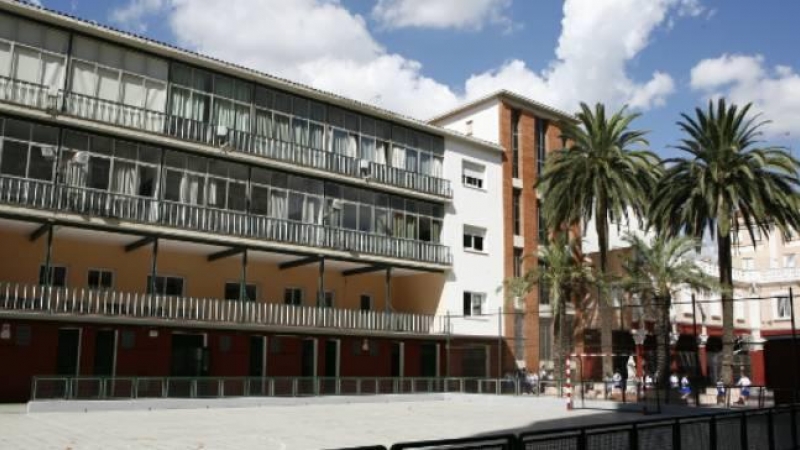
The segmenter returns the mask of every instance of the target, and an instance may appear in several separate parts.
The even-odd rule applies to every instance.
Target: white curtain
[[[272,238],[280,238],[281,229],[285,231],[286,223],[281,221],[287,219],[287,197],[285,192],[275,190],[271,190],[270,193],[269,216],[271,220],[268,223],[268,232],[273,233]]]
[[[225,181],[213,178],[208,178],[206,204],[213,207],[222,208],[225,198],[224,191]]]
[[[304,147],[307,147],[309,143],[308,126],[308,121],[296,118],[292,120],[293,142],[294,143]],[[302,151],[302,149],[298,149],[295,151]]]
[[[214,104],[214,116],[216,119],[216,124],[219,126],[225,126],[230,130],[234,130],[235,118],[235,113],[232,102],[216,98]]]
[[[101,99],[115,102],[119,100],[120,90],[120,72],[115,70],[111,70],[103,68],[98,68],[98,89],[97,96]]]
[[[320,198],[308,195],[306,198],[303,210],[303,215],[302,220],[306,223],[320,224],[322,216],[321,213],[321,200]]]
[[[114,162],[112,180],[112,190],[117,193],[129,196],[134,196],[138,194],[138,175],[136,165],[133,163],[116,159]]]
[[[16,46],[15,55],[15,78],[24,81],[37,84],[40,82],[40,52],[38,51],[19,46]]]
[[[427,153],[420,152],[419,156],[420,156],[419,172],[423,174],[430,175],[432,170],[431,155]]]
[[[347,139],[346,155],[355,159],[358,155],[358,143],[356,135],[352,134],[348,134]]]
[[[394,146],[392,150],[392,167],[403,169],[405,168],[406,153],[404,148],[399,146]]]
[[[11,73],[11,62],[12,58],[11,51],[11,44],[9,43],[0,41],[0,76],[9,77]],[[0,91],[0,95],[4,94]]]
[[[147,80],[145,82],[145,110],[152,111],[159,113],[165,113],[167,93],[166,84]],[[145,122],[145,128],[150,131],[162,132],[164,126],[164,116],[160,114],[147,114]]]
[[[378,142],[376,146],[375,153],[375,162],[379,164],[385,165],[387,164],[386,153],[388,148],[388,144],[384,142]]]
[[[60,88],[63,86],[64,74],[65,58],[62,56],[58,56],[46,53],[42,53],[43,75],[42,80],[42,84],[49,87]]]
[[[375,161],[375,143],[374,139],[368,138],[363,138],[362,141],[361,152],[361,156],[360,154],[361,159],[366,160],[371,162]]]
[[[144,79],[141,77],[129,74],[122,74],[122,87],[123,91],[122,96],[122,103],[126,105],[142,108],[145,104],[145,99],[146,93],[144,83]]]
[[[256,110],[255,123],[255,134],[260,137],[256,139],[257,151],[262,153],[269,152],[271,142],[272,118],[271,113],[267,111]]]
[[[443,178],[443,158],[435,155],[432,159],[432,164],[431,175],[438,178]]]
[[[251,132],[251,123],[250,110],[248,106],[236,105],[236,124],[235,126],[236,130],[247,133]]]
[[[311,123],[310,126],[310,146],[315,149],[320,150],[324,149],[324,128],[322,125]]]
[[[188,173],[183,173],[182,176],[180,186],[180,203],[195,205],[199,203],[201,196],[202,180],[200,176]]]
[[[333,152],[340,155],[346,155],[348,151],[348,134],[341,130],[334,129],[332,132],[332,140],[331,144]]]
[[[65,184],[71,187],[86,187],[88,179],[88,163],[84,163],[83,161],[87,156],[87,152],[83,151],[77,151],[66,161],[65,174]]]
[[[290,122],[289,117],[277,114],[274,115],[274,129],[277,148],[283,155],[288,149],[291,141]]]

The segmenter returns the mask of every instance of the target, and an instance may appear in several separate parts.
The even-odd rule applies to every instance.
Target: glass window
[[[512,204],[513,226],[513,233],[518,236],[521,235],[521,191],[518,189],[514,189],[512,192]]]
[[[55,287],[65,287],[67,284],[67,269],[63,266],[55,266],[51,265],[49,272],[49,285]],[[48,284],[48,280],[45,276],[46,271],[44,265],[41,265],[39,273],[39,284],[44,285]]]
[[[8,140],[3,141],[2,153],[0,163],[0,174],[22,177],[26,177],[26,170],[28,158],[28,144]]]
[[[301,306],[303,302],[303,291],[299,288],[286,288],[284,291],[284,302],[286,305]]]
[[[362,311],[370,311],[372,308],[372,298],[371,296],[366,294],[362,294],[361,296],[360,294],[360,299],[359,303],[361,312]]]
[[[157,275],[154,281],[151,275],[147,277],[147,294],[154,294],[164,296],[183,296],[184,290],[184,282],[183,278],[177,277]],[[155,286],[155,291],[152,290]]]
[[[484,185],[485,170],[485,166],[472,163],[468,161],[462,161],[462,181],[465,186],[474,187],[472,188],[482,189]]]
[[[463,295],[463,314],[465,317],[474,316],[479,316],[483,314],[485,299],[485,294],[465,291]]]
[[[465,226],[463,236],[463,243],[464,249],[483,252],[484,250],[484,238],[486,230],[477,227]]]
[[[224,288],[224,299],[229,300],[239,300],[241,299],[249,301],[255,301],[257,292],[256,285],[247,283],[244,287],[244,298],[241,298],[241,283],[237,282],[226,282]]]
[[[109,270],[97,269],[89,269],[87,276],[87,288],[95,290],[109,290],[113,288],[113,272]]]
[[[511,114],[511,141],[512,153],[511,157],[512,163],[512,177],[516,178],[520,178],[519,163],[520,155],[519,148],[520,150],[519,135],[519,126],[520,112],[517,110],[513,110]]]
[[[791,318],[791,307],[790,298],[787,296],[781,296],[776,298],[776,313],[778,319],[787,319]]]

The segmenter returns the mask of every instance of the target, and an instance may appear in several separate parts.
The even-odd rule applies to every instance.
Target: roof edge
[[[556,108],[537,101],[530,98],[506,89],[501,89],[494,92],[469,102],[463,104],[429,119],[427,122],[434,125],[441,121],[480,105],[492,100],[507,100],[521,104],[525,108],[531,109],[557,119],[577,122],[577,118],[573,115]]]
[[[439,136],[453,138],[496,151],[504,151],[500,146],[491,142],[465,135],[437,125],[380,107],[306,85],[189,50],[167,43],[49,8],[32,4],[25,0],[0,0],[0,11],[7,11],[31,20],[44,22],[48,24],[82,32],[163,57],[171,58],[217,71],[271,87],[285,90],[292,93],[394,122]]]

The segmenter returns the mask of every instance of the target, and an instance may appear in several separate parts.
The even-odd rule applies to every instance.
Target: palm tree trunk
[[[719,273],[722,295],[722,325],[723,329],[722,364],[721,378],[726,385],[733,385],[733,350],[734,340],[733,295],[731,242],[730,233],[724,235],[718,234],[718,257]]]
[[[607,225],[607,209],[606,200],[602,194],[598,197],[595,213],[595,222],[598,239],[600,275],[600,282],[598,285],[598,296],[597,300],[599,309],[601,332],[601,354],[610,355],[613,351],[613,339],[612,334],[613,314],[613,310],[606,297],[603,283],[606,279],[607,267],[608,240]],[[609,356],[602,357],[603,374],[608,374],[613,373],[613,359]]]
[[[654,331],[656,334],[656,359],[657,381],[663,388],[665,397],[663,398],[668,399],[670,387],[669,383],[670,371],[670,340],[669,336],[670,330],[669,310],[671,302],[671,298],[667,297],[662,299],[656,298],[658,315],[654,324]]]
[[[564,352],[565,350],[563,337],[565,330],[562,318],[565,315],[562,309],[555,313],[553,324],[554,350],[554,380],[563,382],[559,384],[563,387],[565,379],[565,356]]]

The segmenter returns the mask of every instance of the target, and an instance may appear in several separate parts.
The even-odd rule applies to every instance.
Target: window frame
[[[463,250],[470,252],[483,253],[487,253],[486,248],[486,235],[487,231],[486,228],[478,227],[470,225],[463,225]]]
[[[788,294],[781,294],[776,296],[775,297],[775,310],[775,320],[791,320],[791,314],[792,310],[791,299]],[[781,305],[782,301],[786,303],[785,305]]]
[[[86,285],[88,289],[98,291],[106,291],[113,290],[115,285],[116,277],[115,271],[113,269],[103,268],[91,267],[87,269],[87,278]],[[97,272],[98,276],[98,279],[100,282],[98,286],[91,286],[91,280],[92,272]],[[110,276],[110,282],[109,286],[102,286],[102,277],[106,274]]]
[[[148,274],[146,280],[146,293],[149,295],[154,295],[164,297],[186,297],[186,281],[185,277],[167,274],[159,274],[157,273],[155,277],[155,283],[152,283],[152,274]],[[181,292],[180,294],[167,294],[168,280],[180,280]],[[157,288],[159,278],[163,280],[163,293],[155,292],[157,293],[151,292],[152,287],[154,284]]]
[[[463,317],[480,317],[486,314],[484,310],[487,298],[485,293],[465,290],[463,293]],[[468,301],[470,305],[467,305]]]
[[[374,311],[374,297],[370,294],[363,293],[359,295],[359,310],[363,312]],[[364,304],[365,298],[367,301],[368,308],[364,308],[365,302]]]
[[[287,306],[303,306],[304,298],[304,290],[297,286],[285,286],[284,289],[283,300],[283,304]],[[290,294],[291,300],[287,303],[287,294]],[[300,295],[294,295],[298,293]]]
[[[240,294],[235,297],[237,298],[230,298],[227,294],[229,286],[235,285],[237,291],[241,289],[241,281],[225,281],[223,285],[223,300],[236,301],[240,300]],[[247,282],[249,283],[245,283],[245,287],[246,293],[252,288],[252,289],[254,295],[252,300],[249,295],[243,300],[251,302],[258,302],[258,287],[256,283],[251,283]]]

